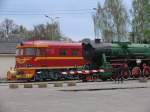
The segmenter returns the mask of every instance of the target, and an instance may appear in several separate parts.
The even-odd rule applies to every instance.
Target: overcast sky
[[[74,40],[80,40],[84,38],[94,38],[92,15],[94,12],[93,8],[96,7],[98,1],[102,4],[103,4],[104,0],[0,0],[0,22],[4,20],[6,18],[13,19],[15,23],[19,24],[23,24],[25,26],[29,29],[32,29],[34,25],[48,22],[52,21],[44,16],[46,14],[53,18],[57,17],[61,17],[60,18],[56,20],[59,21],[61,29],[62,34],[73,39]],[[124,0],[124,2],[123,2],[128,9],[131,7],[131,0]]]

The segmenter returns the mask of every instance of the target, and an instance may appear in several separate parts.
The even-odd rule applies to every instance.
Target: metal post
[[[54,18],[47,15],[44,16],[51,20],[52,26],[51,33],[52,39],[53,41],[54,33],[55,33],[54,30],[56,19],[59,19],[61,17],[54,17]]]

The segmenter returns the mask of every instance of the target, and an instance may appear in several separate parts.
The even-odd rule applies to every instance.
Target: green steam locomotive
[[[97,69],[101,68],[104,69],[105,72],[97,74],[96,75],[103,80],[107,80],[109,78],[115,78],[118,71],[120,71],[119,73],[123,75],[124,79],[125,78],[133,77],[131,78],[143,76],[149,77],[150,73],[150,66],[149,68],[150,62],[150,44],[137,44],[126,42],[107,43],[104,43],[99,40],[101,39],[96,39],[93,41],[86,41],[82,43],[83,52],[83,56],[86,61],[88,61],[87,67],[88,65],[89,69]]]

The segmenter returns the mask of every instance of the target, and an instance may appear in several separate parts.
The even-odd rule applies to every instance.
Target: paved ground
[[[77,86],[73,87],[67,87],[65,83],[63,87],[55,87],[51,84],[48,85],[48,88],[39,88],[35,85],[34,84],[34,88],[28,88],[30,89],[23,88],[22,84],[18,89],[9,89],[7,85],[0,85],[0,112],[150,112],[150,81],[146,83],[140,83],[137,81],[127,81],[123,84],[116,84],[113,82],[98,82],[82,83],[78,83]],[[101,90],[105,88],[108,88],[108,90]],[[111,90],[111,88],[119,88],[117,89]],[[79,91],[74,91],[74,90],[78,90]],[[145,87],[147,88],[142,88]],[[125,88],[127,89],[122,89]]]

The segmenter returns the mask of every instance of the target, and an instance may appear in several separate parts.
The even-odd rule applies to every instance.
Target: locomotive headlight
[[[38,71],[37,74],[41,74],[42,72],[43,71]]]
[[[136,63],[139,64],[142,62],[141,59],[136,59]]]
[[[101,73],[105,72],[104,69],[100,69],[99,72],[103,72]]]

